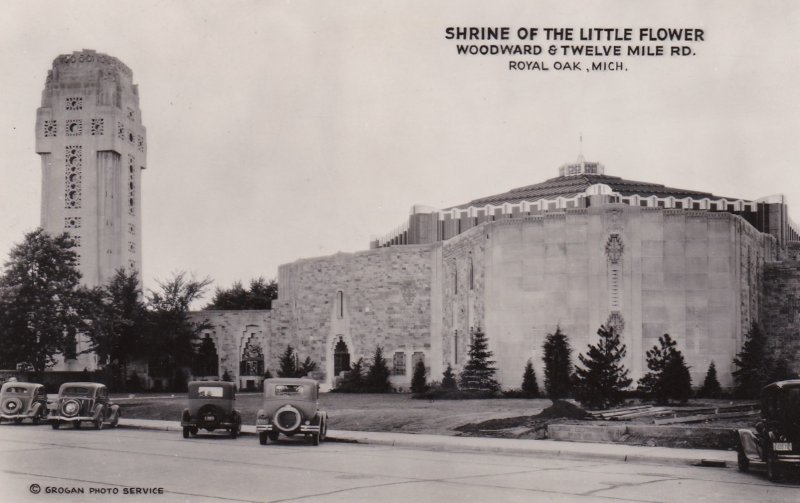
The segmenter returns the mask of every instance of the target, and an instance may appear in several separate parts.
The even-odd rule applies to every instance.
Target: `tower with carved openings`
[[[146,167],[146,133],[139,104],[139,93],[130,68],[116,58],[89,49],[58,56],[48,72],[36,121],[36,151],[41,157],[42,177],[41,226],[52,235],[68,232],[75,241],[83,283],[88,286],[105,285],[119,268],[138,271],[141,282],[142,257],[141,196],[141,173]]]

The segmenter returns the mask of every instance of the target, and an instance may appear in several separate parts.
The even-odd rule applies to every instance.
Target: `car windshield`
[[[275,396],[287,396],[298,395],[302,393],[304,388],[302,385],[275,385]]]
[[[91,396],[91,389],[84,387],[68,387],[63,390],[62,394],[72,396]]]
[[[18,394],[26,394],[28,390],[26,388],[22,387],[9,387],[4,390],[6,392]]]
[[[200,386],[198,389],[198,397],[204,397],[223,398],[223,388],[219,387],[207,386]]]

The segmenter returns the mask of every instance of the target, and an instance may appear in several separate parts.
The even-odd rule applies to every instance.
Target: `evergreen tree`
[[[621,343],[619,336],[613,329],[601,326],[597,333],[599,337],[598,345],[589,345],[587,355],[579,354],[579,360],[583,367],[576,367],[576,381],[577,387],[575,391],[578,399],[584,404],[592,407],[605,408],[622,402],[623,398],[622,392],[633,381],[628,377],[628,372],[621,363],[626,353],[626,346]]]
[[[311,360],[310,356],[307,356],[303,363],[301,365],[297,377],[305,377],[310,373],[316,370],[318,366],[316,361]]]
[[[272,301],[276,299],[278,287],[275,280],[266,281],[262,276],[258,278],[251,280],[249,288],[244,288],[241,282],[237,281],[228,289],[216,288],[214,296],[212,300],[204,309],[211,310],[266,310],[271,309]]]
[[[441,388],[449,390],[457,390],[457,384],[453,370],[451,365],[448,363],[447,367],[443,373],[443,378],[441,384]]]
[[[570,396],[571,392],[571,376],[573,372],[573,367],[571,361],[571,355],[572,351],[566,335],[562,333],[561,328],[557,326],[555,334],[547,334],[543,349],[543,359],[545,367],[544,371],[545,379],[545,390],[549,398],[554,400]]]
[[[55,354],[68,352],[75,356],[74,345],[77,334],[88,330],[85,314],[90,317],[91,313],[83,313],[82,302],[88,292],[79,286],[80,274],[77,268],[77,256],[74,250],[74,242],[67,233],[53,237],[40,228],[25,235],[22,243],[15,245],[10,252],[0,283],[0,362],[4,368],[15,368],[18,363],[27,362],[41,378],[46,368],[55,364]]]
[[[426,380],[426,370],[424,361],[420,359],[415,365],[413,375],[411,382],[411,391],[414,393],[423,393],[428,390],[428,386]]]
[[[529,358],[525,367],[521,388],[523,393],[528,397],[533,398],[538,398],[540,395],[538,384],[535,372],[533,368],[532,362]]]
[[[659,344],[646,352],[646,360],[650,371],[641,378],[638,384],[639,390],[645,393],[660,404],[667,404],[670,398],[684,403],[691,394],[691,379],[681,351],[677,349],[677,342],[671,338],[669,334],[664,334],[659,340]]]
[[[337,388],[338,391],[354,393],[365,392],[363,362],[363,358],[359,358],[359,360],[352,364],[350,370],[345,373],[343,378]]]
[[[289,344],[284,352],[281,356],[279,362],[279,369],[277,373],[278,377],[283,377],[292,378],[297,376],[298,369],[297,368],[297,354],[293,347]]]
[[[369,369],[365,378],[366,389],[370,392],[377,393],[386,393],[390,391],[391,387],[389,379],[390,371],[383,355],[381,346],[377,346]]]
[[[484,333],[478,328],[473,335],[472,342],[469,347],[468,354],[469,358],[460,375],[460,389],[467,389],[485,391],[495,391],[499,388],[499,384],[494,377],[497,369],[493,366],[495,362],[491,360],[492,352],[488,350],[488,341]]]
[[[738,369],[732,372],[735,384],[735,395],[740,398],[748,398],[753,399],[758,398],[761,388],[768,383],[770,370],[766,353],[766,337],[758,324],[754,322],[745,337],[741,352],[734,358],[733,363]]]
[[[680,351],[677,351],[674,357],[668,363],[663,374],[663,381],[661,385],[664,389],[664,395],[681,403],[686,403],[691,395],[691,378],[688,366],[686,365],[684,357]]]
[[[717,377],[717,373],[714,361],[712,361],[709,366],[702,386],[698,394],[698,396],[706,398],[719,398],[722,394],[721,387]]]
[[[229,373],[227,369],[225,369],[221,377],[221,380],[225,382],[231,382],[232,380],[232,378]]]

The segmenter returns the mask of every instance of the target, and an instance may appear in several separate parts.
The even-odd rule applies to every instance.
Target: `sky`
[[[800,29],[800,3],[791,1],[501,1],[228,1],[46,2],[10,0],[0,6],[0,260],[40,222],[41,168],[34,147],[35,118],[47,72],[56,56],[87,48],[117,57],[132,69],[148,138],[147,168],[142,179],[143,280],[148,289],[180,270],[212,279],[219,288],[260,276],[275,278],[279,265],[299,259],[368,249],[369,241],[404,223],[414,203],[444,208],[557,176],[559,166],[582,155],[605,165],[606,174],[746,199],[785,194],[793,220],[800,222]],[[633,42],[545,40],[543,28],[626,28],[659,27],[703,29],[704,41],[685,43],[694,55],[604,58],[547,55],[550,44],[637,45]],[[499,43],[541,45],[546,54],[525,56],[458,56],[456,44],[498,44],[494,41],[457,41],[445,39],[446,27],[510,27],[512,40]],[[585,72],[592,61],[621,60],[626,71]],[[550,71],[510,71],[510,60],[542,63]],[[517,28],[540,28],[534,41],[518,41]],[[555,71],[555,63],[581,62],[581,71]]]

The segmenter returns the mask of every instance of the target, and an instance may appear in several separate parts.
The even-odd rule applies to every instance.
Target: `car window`
[[[289,396],[302,394],[304,387],[301,385],[275,385],[275,396]]]
[[[25,394],[27,393],[27,389],[23,387],[7,387],[5,391],[10,393],[21,394]]]
[[[62,394],[72,396],[90,396],[91,394],[90,390],[85,387],[68,387],[63,390]]]
[[[205,386],[200,386],[198,389],[198,397],[204,397],[223,398],[223,388],[219,387]]]

